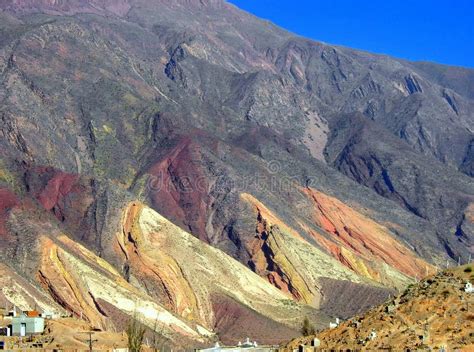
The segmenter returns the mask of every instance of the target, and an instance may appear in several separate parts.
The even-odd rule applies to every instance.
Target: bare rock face
[[[168,338],[187,346],[212,341],[215,331],[230,340],[234,338],[233,325],[246,332],[251,320],[262,324],[255,337],[275,344],[271,331],[280,331],[282,339],[294,334],[304,314],[315,317],[324,326],[331,315],[348,315],[365,310],[448,260],[467,260],[474,247],[473,219],[474,189],[472,178],[474,107],[473,70],[430,64],[414,63],[316,42],[298,37],[219,0],[93,0],[55,1],[44,0],[0,1],[0,258],[13,274],[28,278],[34,287],[69,312],[82,312],[85,319],[103,329],[110,327],[110,316],[129,316],[131,303],[122,301],[129,295],[141,296],[152,311],[172,319],[179,328],[166,331]],[[367,295],[367,300],[354,300],[350,310],[337,309],[345,292]],[[115,287],[116,296],[103,293]],[[151,329],[153,317],[147,317]]]
[[[63,14],[72,15],[80,13],[111,14],[122,16],[126,14],[130,9],[131,5],[129,0],[121,0],[117,1],[107,0],[75,0],[71,1],[65,0],[43,0],[39,1],[33,0],[2,0],[0,4],[2,8],[13,12],[20,13],[28,12],[33,13],[39,13],[44,12],[54,14]]]
[[[19,201],[17,197],[10,190],[6,189],[0,189],[0,200],[1,198],[0,205],[0,236],[7,236],[6,221],[7,220],[9,211],[16,206],[19,205]]]

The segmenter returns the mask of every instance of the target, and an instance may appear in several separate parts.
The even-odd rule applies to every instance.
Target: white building
[[[332,329],[338,327],[340,323],[340,319],[338,318],[336,318],[335,321],[335,323],[331,322],[329,324],[329,328]]]
[[[60,318],[60,314],[56,312],[48,311],[43,311],[45,312],[41,313],[41,317],[45,318],[46,319],[56,319]]]
[[[278,346],[259,346],[256,341],[251,341],[248,337],[243,343],[239,341],[238,346],[221,346],[217,341],[214,347],[203,349],[199,349],[195,351],[199,352],[272,352],[278,350]]]
[[[23,314],[17,317],[13,317],[11,326],[12,326],[11,332],[13,336],[22,336],[38,334],[42,334],[44,330],[44,318],[38,317],[29,317]]]

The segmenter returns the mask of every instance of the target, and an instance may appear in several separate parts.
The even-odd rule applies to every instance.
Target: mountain
[[[80,315],[100,329],[117,328],[136,310],[150,329],[158,314],[167,338],[182,346],[206,344],[218,337],[232,343],[246,335],[271,344],[296,336],[301,319],[312,315],[321,327],[333,316],[346,318],[362,312],[449,261],[465,261],[474,250],[473,231],[474,185],[472,181],[474,99],[472,93],[472,70],[425,63],[415,63],[308,40],[292,34],[220,0],[73,0],[2,0],[0,16],[0,259],[14,283],[60,309]]]
[[[415,285],[409,286],[403,293],[372,309],[362,316],[357,316],[332,329],[327,329],[317,334],[322,349],[352,349],[377,350],[391,348],[399,350],[414,349],[442,348],[469,351],[474,347],[474,316],[472,312],[473,294],[465,291],[466,283],[473,281],[472,266],[467,265],[448,270],[426,278]],[[300,344],[308,344],[314,336],[296,339],[287,345],[289,349]],[[375,332],[373,339],[367,338]]]

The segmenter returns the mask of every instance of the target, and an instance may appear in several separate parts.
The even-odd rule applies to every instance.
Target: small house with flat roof
[[[44,318],[40,317],[29,317],[25,314],[21,314],[20,316],[12,318],[11,328],[11,332],[13,336],[25,336],[29,335],[42,334],[44,331]]]
[[[196,349],[195,352],[275,352],[278,350],[278,346],[259,346],[256,341],[252,341],[248,338],[243,342],[239,342],[237,346],[222,346],[217,342],[214,347],[207,348],[203,349]]]

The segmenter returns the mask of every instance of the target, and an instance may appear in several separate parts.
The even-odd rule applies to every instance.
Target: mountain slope
[[[316,334],[321,342],[321,348],[328,349],[361,349],[368,350],[390,348],[400,349],[441,348],[441,347],[458,350],[469,351],[474,347],[474,337],[473,332],[474,326],[472,308],[474,301],[473,293],[465,293],[465,284],[473,281],[472,266],[467,265],[438,273],[410,286],[400,295],[379,306],[372,309],[364,315],[354,317],[334,329],[328,329]],[[312,337],[295,339],[287,346],[290,348],[299,344],[306,344]],[[373,330],[376,334],[372,340],[368,338]]]
[[[123,296],[135,289],[153,305],[169,312],[190,335],[184,341],[208,341],[195,324],[230,338],[252,326],[248,321],[262,321],[266,327],[255,338],[270,339],[269,330],[278,329],[283,337],[293,334],[296,321],[308,310],[324,323],[329,315],[351,316],[383,300],[390,294],[449,260],[467,259],[474,249],[472,206],[474,194],[471,169],[474,107],[470,86],[471,70],[409,62],[306,40],[256,18],[221,0],[149,0],[97,1],[0,0],[0,231],[3,262],[37,283],[39,262],[26,257],[31,243],[37,257],[45,259],[42,286],[68,311],[84,310],[85,316],[105,328],[107,323],[100,310],[118,315],[113,303],[101,296],[104,287],[93,286],[99,276],[123,282]],[[192,271],[194,261],[212,268],[223,287]],[[240,296],[231,295],[226,273],[235,271],[248,280],[239,285]],[[270,307],[243,293],[246,284],[261,288]],[[352,306],[340,308],[346,298],[341,292],[365,292],[367,302],[354,298]],[[99,310],[85,288],[89,287],[104,302]],[[78,287],[60,298],[53,286],[64,287]],[[73,271],[72,278],[59,274],[64,261]],[[195,258],[187,246],[191,243],[204,253]],[[288,309],[275,302],[276,297],[288,299]],[[280,320],[284,315],[294,317],[291,323]],[[202,285],[189,280],[194,276],[201,277]]]
[[[228,326],[229,321],[245,325],[246,319],[261,324],[259,328],[248,332],[265,342],[278,343],[281,338],[295,336],[297,327],[303,316],[310,315],[324,323],[328,318],[311,307],[293,302],[290,296],[286,295],[233,259],[184,232],[152,210],[134,202],[124,212],[122,231],[115,234],[111,250],[116,251],[116,260],[121,261],[126,274],[121,273],[106,261],[60,232],[54,225],[45,225],[43,216],[31,218],[31,210],[17,208],[10,210],[9,225],[13,236],[29,235],[32,240],[18,244],[18,241],[2,242],[2,260],[11,263],[12,267],[2,266],[4,288],[2,292],[5,299],[23,309],[38,307],[44,310],[71,314],[85,320],[98,329],[123,329],[127,319],[134,315],[150,329],[155,329],[174,345],[183,347],[212,342],[217,332],[223,341],[229,341],[227,335],[233,333]],[[282,335],[277,338],[273,335],[274,328]],[[222,310],[223,306],[227,306],[228,312]],[[49,235],[43,234],[46,229]]]
[[[295,176],[304,181],[313,159],[325,161],[325,154],[333,154],[329,148],[323,155],[329,133],[340,133],[337,123],[333,125],[334,118],[353,111],[361,112],[366,119],[400,139],[400,145],[414,150],[412,163],[431,155],[455,169],[466,170],[469,160],[472,119],[472,102],[465,95],[457,97],[442,89],[437,79],[420,78],[413,66],[391,59],[308,41],[291,35],[241,12],[222,2],[188,3],[156,1],[129,3],[130,9],[121,19],[112,15],[105,17],[84,14],[94,3],[78,2],[78,13],[74,17],[29,15],[3,29],[8,39],[2,48],[3,67],[2,106],[4,144],[34,164],[53,165],[69,171],[116,179],[127,186],[153,162],[157,151],[174,139],[201,131],[218,136],[232,147],[241,147],[268,161],[275,161],[286,167],[288,160],[280,151],[288,150],[293,158],[302,153],[308,156],[304,162],[306,170],[299,170]],[[422,200],[401,205],[432,223],[436,217],[434,240],[440,237],[443,246],[448,243],[450,256],[467,256],[465,248],[471,246],[471,234],[465,234],[462,245],[457,245],[455,233],[462,220],[466,202],[461,194],[445,194],[439,211],[417,212],[418,207],[433,207],[435,202],[422,194]],[[55,4],[6,3],[4,8],[17,14],[47,11]],[[452,182],[470,184],[462,191],[472,197],[472,185],[456,172],[445,171]],[[281,137],[271,149],[261,138],[262,133]],[[383,160],[385,147],[384,143],[373,147],[370,153]],[[422,187],[424,194],[431,194],[435,186],[429,182]],[[349,162],[349,167],[360,174],[365,166]],[[394,173],[404,173],[404,164],[392,166]],[[428,161],[427,172],[438,174]],[[400,189],[401,198],[408,198],[407,190]],[[451,209],[451,203],[461,203],[460,209]],[[409,187],[411,180],[403,180],[403,188]],[[316,168],[329,172],[321,163]],[[394,157],[401,157],[400,150],[395,150]],[[158,17],[148,18],[151,13],[159,13]],[[388,193],[374,189],[390,199]],[[335,165],[343,172],[352,177],[345,169]],[[205,230],[200,228],[198,235],[202,237]],[[64,10],[56,6],[59,16]],[[117,150],[122,158],[114,157]],[[372,186],[355,177],[356,181]]]

